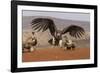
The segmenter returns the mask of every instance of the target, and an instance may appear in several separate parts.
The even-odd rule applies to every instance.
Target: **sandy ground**
[[[64,60],[74,60],[85,59],[89,59],[90,57],[90,49],[88,48],[77,48],[74,50],[66,50],[66,51],[62,48],[46,48],[44,49],[38,49],[33,52],[27,52],[23,53],[22,57],[22,61],[24,62],[28,62],[43,61],[49,61]]]

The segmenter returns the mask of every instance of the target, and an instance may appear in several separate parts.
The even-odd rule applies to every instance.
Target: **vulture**
[[[26,49],[30,51],[29,52],[35,51],[35,47],[37,44],[37,40],[35,36],[34,38],[34,32],[32,32],[32,36],[28,38],[27,38],[26,42],[23,43],[23,53],[25,48]]]
[[[49,29],[50,33],[51,34],[53,38],[48,41],[50,44],[54,45],[59,46],[60,42],[61,44],[62,39],[62,35],[67,34],[65,33],[69,33],[69,35],[76,38],[80,38],[85,34],[85,30],[81,27],[76,25],[71,25],[67,27],[63,28],[63,30],[58,30],[53,20],[49,18],[36,18],[34,19],[33,19],[31,23],[32,27],[32,29],[36,30],[37,32],[40,31],[44,32],[45,31]]]
[[[65,36],[64,36],[63,40],[64,38],[63,43],[64,50],[74,50],[76,46],[74,42],[71,40],[67,38],[69,37]]]

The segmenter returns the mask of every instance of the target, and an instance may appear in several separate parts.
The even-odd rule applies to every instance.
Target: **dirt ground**
[[[30,62],[45,61],[50,61],[65,60],[74,60],[85,59],[89,59],[90,57],[90,49],[88,48],[77,48],[74,50],[66,50],[66,51],[62,48],[46,48],[44,49],[38,49],[32,52],[24,52],[22,56],[22,62]]]

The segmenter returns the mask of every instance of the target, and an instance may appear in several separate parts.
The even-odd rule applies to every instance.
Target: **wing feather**
[[[38,25],[31,28],[35,28],[33,29],[36,30],[40,28],[40,25]]]
[[[48,28],[48,23],[47,26],[44,27],[43,32],[47,30]]]
[[[82,34],[80,31],[78,34],[81,38]]]
[[[42,29],[43,32],[47,30],[48,29],[49,29],[52,36],[54,36],[54,35],[57,30],[57,29],[52,19],[46,18],[37,18],[33,20],[32,19],[31,25],[32,23],[32,27],[34,30],[41,31]]]
[[[62,34],[68,33],[69,31],[69,34],[73,37],[77,38],[81,38],[85,33],[84,29],[82,27],[74,25],[70,25],[72,26],[67,27],[62,30]]]
[[[82,37],[80,36],[80,32],[77,33],[78,38]]]

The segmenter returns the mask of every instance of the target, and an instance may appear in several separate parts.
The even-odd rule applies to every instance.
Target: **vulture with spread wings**
[[[63,34],[68,33],[73,37],[77,38],[81,38],[85,33],[84,29],[82,27],[74,25],[70,25],[69,27],[66,27],[62,30],[58,30],[53,20],[48,18],[37,18],[33,20],[32,19],[31,25],[32,23],[32,28],[35,30],[39,31],[43,31],[43,32],[49,29],[50,32],[54,39],[54,42],[56,40],[57,42],[57,39],[59,44],[59,41],[62,37]]]

